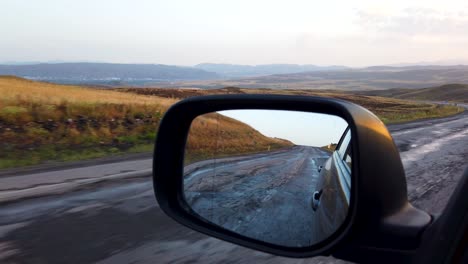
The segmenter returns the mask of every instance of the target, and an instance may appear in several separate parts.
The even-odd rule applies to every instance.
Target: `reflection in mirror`
[[[352,159],[350,150],[351,134],[346,121],[339,117],[323,114],[292,111],[266,110],[230,110],[198,116],[192,123],[186,145],[184,175],[184,193],[186,201],[194,213],[204,220],[241,235],[273,244],[290,247],[304,247],[311,246],[326,239],[338,229],[347,215],[351,184],[351,163]]]

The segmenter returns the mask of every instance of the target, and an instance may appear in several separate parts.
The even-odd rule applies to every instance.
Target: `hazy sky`
[[[264,135],[271,137],[286,139],[297,145],[302,145],[320,147],[325,146],[331,143],[338,143],[341,137],[348,125],[346,121],[339,117],[330,115],[295,111],[267,110],[229,110],[217,112],[233,118],[249,125]]]
[[[152,63],[190,65],[205,62],[248,64],[286,63],[359,66],[408,62],[449,60],[455,62],[468,62],[468,1],[443,0],[439,1],[425,0],[421,1],[393,0],[384,4],[376,1],[332,1],[297,0],[273,1],[237,0],[233,1],[211,0],[126,0],[0,0],[0,61],[49,61],[54,60],[77,61],[97,61],[131,63]]]

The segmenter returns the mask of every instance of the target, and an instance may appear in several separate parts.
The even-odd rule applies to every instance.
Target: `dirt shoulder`
[[[86,160],[65,162],[53,161],[37,165],[23,167],[13,168],[4,169],[0,170],[0,177],[5,176],[18,175],[16,176],[23,175],[33,173],[38,173],[50,171],[55,171],[69,169],[99,165],[105,164],[116,163],[123,161],[129,161],[147,159],[152,159],[153,155],[153,152],[145,152],[143,153],[138,153],[126,154],[118,155]]]

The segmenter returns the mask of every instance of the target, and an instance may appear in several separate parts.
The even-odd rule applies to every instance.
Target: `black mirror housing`
[[[431,217],[426,213],[415,208],[408,202],[406,180],[399,154],[391,136],[385,126],[374,114],[362,107],[346,101],[335,99],[316,97],[276,95],[215,95],[190,98],[179,102],[169,109],[161,122],[155,146],[153,166],[153,183],[157,200],[162,210],[179,223],[206,234],[240,245],[278,255],[290,257],[307,257],[332,254],[344,259],[363,260],[356,256],[363,253],[370,257],[384,254],[389,249],[393,249],[392,261],[395,261],[395,251],[401,251],[401,259],[408,258],[410,252],[416,249],[423,230],[431,221]],[[348,214],[345,221],[337,231],[327,239],[313,246],[297,248],[275,245],[242,236],[204,221],[191,214],[183,196],[183,169],[185,144],[192,120],[205,113],[234,109],[259,109],[299,111],[329,114],[341,117],[348,123],[352,133],[352,147],[353,161],[351,183],[351,196]]]

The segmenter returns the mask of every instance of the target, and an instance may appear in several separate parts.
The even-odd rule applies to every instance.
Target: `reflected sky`
[[[318,147],[325,146],[331,143],[337,143],[347,126],[347,122],[343,119],[339,117],[330,115],[314,113],[294,111],[274,110],[229,110],[217,112],[223,115],[233,118],[249,125],[266,136],[286,139],[297,145],[318,146]]]

